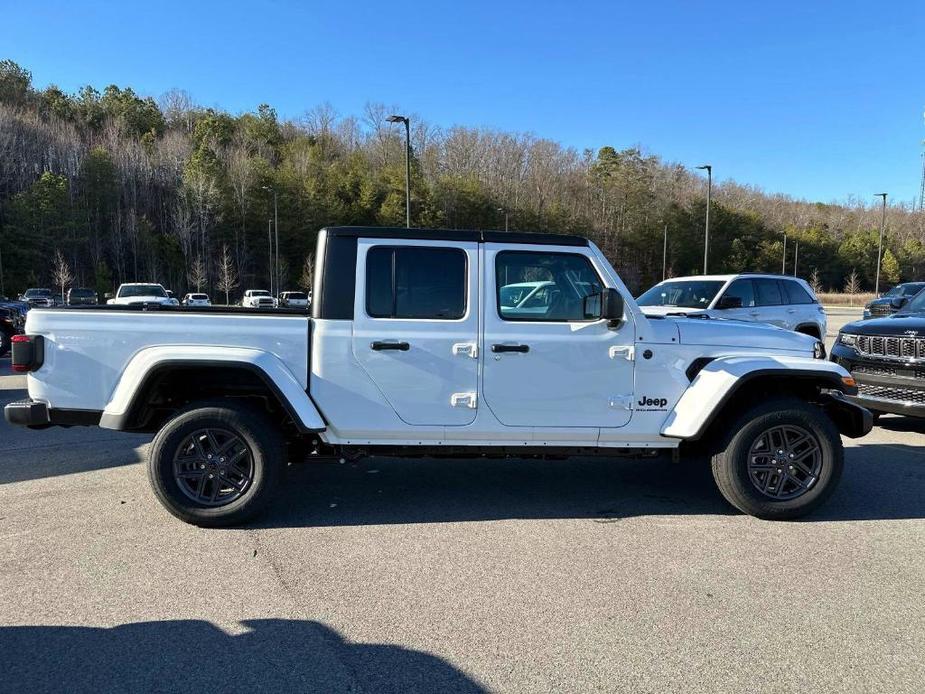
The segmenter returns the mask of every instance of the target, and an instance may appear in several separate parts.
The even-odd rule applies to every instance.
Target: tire
[[[811,512],[827,500],[841,479],[844,462],[843,448],[837,428],[821,409],[796,398],[773,399],[750,409],[729,427],[730,432],[721,450],[712,456],[712,469],[715,482],[727,501],[742,512],[759,518],[771,520],[786,520],[798,518]]]
[[[281,434],[267,415],[250,407],[226,401],[193,403],[168,421],[156,435],[151,445],[148,462],[148,477],[157,498],[170,513],[185,522],[203,527],[221,527],[241,524],[257,515],[271,499],[285,468],[285,450]]]

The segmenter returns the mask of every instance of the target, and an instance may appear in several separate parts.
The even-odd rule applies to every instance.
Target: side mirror
[[[113,298],[113,294],[109,292],[105,293],[104,294],[104,299],[108,300]]]
[[[891,306],[895,309],[899,309],[903,307],[908,301],[908,297],[896,297],[891,300]]]
[[[742,308],[742,301],[741,297],[733,296],[723,296],[719,301],[717,307],[719,309],[735,309]]]
[[[622,296],[615,288],[605,288],[602,292],[585,297],[583,311],[585,319],[605,319],[610,322],[611,328],[623,320],[624,306],[624,300]]]

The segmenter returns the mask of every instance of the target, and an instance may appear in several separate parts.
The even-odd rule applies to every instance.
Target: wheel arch
[[[229,397],[262,401],[267,410],[286,419],[301,433],[325,431],[324,420],[307,393],[287,368],[274,355],[258,350],[212,348],[205,352],[177,355],[162,348],[151,348],[138,353],[126,367],[108,402],[100,420],[100,427],[118,430],[156,431],[168,414],[196,400]]]
[[[842,433],[850,437],[862,436],[870,430],[872,423],[871,414],[865,409],[844,399],[843,395],[857,393],[849,373],[835,363],[818,360],[762,357],[719,359],[711,361],[696,374],[690,386],[669,414],[661,431],[662,435],[689,441],[695,441],[708,437],[709,433],[729,420],[728,414],[741,412],[743,407],[765,398],[783,395],[792,395],[816,404],[824,409]]]
[[[794,328],[794,332],[796,332],[809,335],[817,339],[822,339],[821,331],[818,324],[812,322],[800,323]]]

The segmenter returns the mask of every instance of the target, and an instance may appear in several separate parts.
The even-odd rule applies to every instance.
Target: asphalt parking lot
[[[735,513],[721,499],[705,466],[692,462],[582,459],[562,462],[385,460],[293,466],[284,492],[270,514],[246,530],[202,530],[185,525],[164,513],[149,491],[141,461],[148,438],[90,429],[29,431],[0,426],[0,691],[214,691],[425,692],[448,691],[765,692],[922,692],[925,672],[925,422],[886,416],[870,436],[847,444],[846,476],[830,503],[803,523],[768,523]],[[24,396],[24,378],[9,374],[9,360],[0,360],[0,405]],[[830,315],[831,334],[853,313]]]

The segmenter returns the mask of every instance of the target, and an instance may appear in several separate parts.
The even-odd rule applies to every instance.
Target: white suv
[[[711,317],[761,322],[824,339],[826,333],[827,319],[823,308],[808,283],[796,277],[768,274],[747,273],[727,275],[710,275],[672,278],[659,283],[641,295],[637,300],[646,315],[705,314]]]

